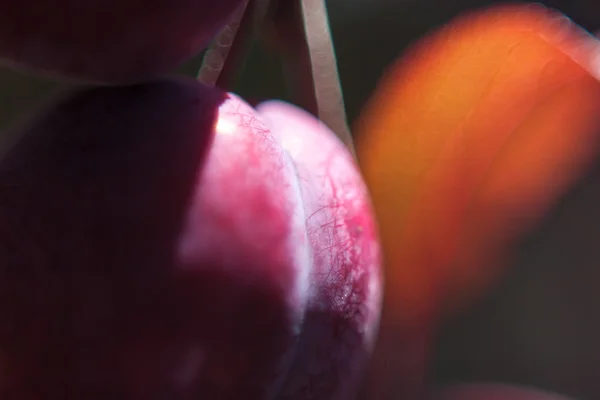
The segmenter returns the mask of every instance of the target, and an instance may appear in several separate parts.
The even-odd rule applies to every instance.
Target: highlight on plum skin
[[[382,295],[381,256],[374,216],[366,187],[351,154],[331,130],[309,113],[283,102],[272,101],[258,105],[257,109],[294,162],[299,179],[307,220],[308,237],[312,252],[313,269],[310,274],[310,289],[303,330],[296,358],[279,398],[349,399],[354,397],[359,379],[372,348],[378,326]]]
[[[22,128],[19,139],[0,162],[0,392],[20,400],[85,399],[98,395],[117,400],[145,400],[155,396],[174,400],[196,398],[224,399],[315,398],[343,392],[344,377],[354,377],[369,352],[379,316],[379,253],[365,188],[344,147],[323,140],[333,163],[321,167],[295,158],[282,143],[283,134],[271,132],[263,117],[241,99],[186,79],[167,78],[134,86],[85,89],[71,94]],[[323,191],[325,204],[337,205],[352,221],[321,236],[310,225],[307,191]],[[306,383],[332,382],[308,392]],[[313,186],[328,174],[329,187]],[[312,135],[307,124],[299,134]],[[313,175],[306,183],[299,177]]]
[[[101,83],[132,83],[156,77],[166,73],[199,53],[228,21],[243,0],[154,0],[150,2],[141,0],[92,0],[88,1],[68,0],[36,0],[32,2],[0,0],[0,64],[57,77]]]

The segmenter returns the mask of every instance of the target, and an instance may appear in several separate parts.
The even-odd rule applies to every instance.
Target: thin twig
[[[330,30],[325,0],[302,0],[302,7],[306,39],[308,44],[312,66],[314,84],[318,107],[318,114],[321,120],[331,128],[348,147],[354,155],[354,149],[352,137],[348,126],[339,74],[336,59],[335,51]]]
[[[209,85],[215,85],[226,90],[232,90],[253,44],[254,40],[267,22],[267,39],[276,45],[283,58],[287,80],[295,101],[300,106],[318,116],[322,122],[331,128],[355,156],[352,138],[347,122],[334,48],[330,32],[325,0],[247,0],[213,42],[205,54],[198,76],[199,81]]]
[[[231,22],[227,24],[213,41],[204,56],[201,67],[198,73],[198,81],[208,85],[215,85],[225,90],[233,90],[238,77],[243,69],[246,59],[252,47],[256,34],[257,17],[260,17],[261,11],[269,0],[246,0],[232,18]]]
[[[336,133],[354,155],[354,150],[352,138],[347,121],[333,43],[329,26],[325,0],[281,0],[272,17],[274,30],[271,34],[271,40],[283,55],[288,83],[296,102],[300,106],[315,114]]]

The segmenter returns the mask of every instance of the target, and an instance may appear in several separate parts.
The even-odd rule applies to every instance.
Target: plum
[[[457,384],[443,388],[435,392],[427,399],[434,400],[569,400],[568,398],[561,395],[546,391],[514,385],[495,383],[466,383],[462,384]]]
[[[14,0],[0,0],[0,62],[10,66],[78,80],[108,83],[132,83],[164,74],[201,51],[223,26],[241,4],[243,0],[156,0],[149,2],[138,0],[81,1],[73,0],[32,0],[23,2]]]
[[[353,166],[352,156],[337,137],[318,120],[307,112],[282,102],[267,102],[258,106],[257,110],[268,122],[271,130],[294,161],[299,179],[307,220],[308,237],[312,251],[313,268],[310,273],[310,288],[303,331],[300,338],[298,354],[278,398],[349,399],[355,391],[362,368],[368,358],[373,343],[380,304],[378,289],[381,278],[372,267],[378,264],[379,250],[373,219],[365,187],[359,173]]]
[[[68,96],[25,127],[0,163],[0,391],[12,400],[77,399],[220,399],[319,398],[342,391],[347,383],[335,378],[353,378],[368,354],[378,321],[380,296],[379,247],[366,189],[354,164],[330,132],[319,126],[300,125],[296,136],[318,137],[324,144],[311,150],[333,162],[325,164],[296,160],[279,136],[269,129],[269,122],[237,96],[183,78],[167,78],[131,86],[84,89]],[[317,226],[308,213],[316,213],[317,202],[336,208],[321,213],[314,221],[326,219],[338,225]],[[303,383],[311,378],[317,383],[330,382],[338,387],[312,390]],[[294,393],[290,392],[291,383],[304,378]],[[327,178],[331,186],[318,186]]]

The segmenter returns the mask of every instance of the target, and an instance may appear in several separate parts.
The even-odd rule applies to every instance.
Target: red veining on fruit
[[[299,398],[293,395],[301,392],[308,398],[344,399],[354,393],[364,364],[372,346],[378,319],[381,279],[378,269],[380,258],[378,239],[366,188],[350,153],[338,139],[323,124],[307,113],[289,105],[273,102],[259,105],[258,110],[266,119],[295,163],[300,182],[307,218],[306,222],[312,253],[313,268],[310,277],[310,287],[307,313],[296,359],[280,398]]]

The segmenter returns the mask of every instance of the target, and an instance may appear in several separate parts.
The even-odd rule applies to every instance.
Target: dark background
[[[512,268],[494,290],[463,313],[446,323],[440,335],[431,372],[434,380],[441,383],[471,380],[497,380],[535,385],[583,399],[600,399],[600,246],[600,167],[584,183],[564,199],[539,230],[519,246]],[[329,0],[329,10],[347,108],[350,120],[355,118],[387,65],[410,43],[433,28],[447,21],[462,11],[499,2],[470,0]],[[65,86],[0,68],[0,128],[8,132],[11,124],[29,113],[53,93]],[[258,47],[252,55],[237,92],[254,101],[271,98],[286,98],[278,60]],[[542,3],[566,13],[578,23],[591,31],[600,30],[600,0],[556,0]],[[179,72],[192,75],[196,73],[200,62],[198,57],[182,67]]]

